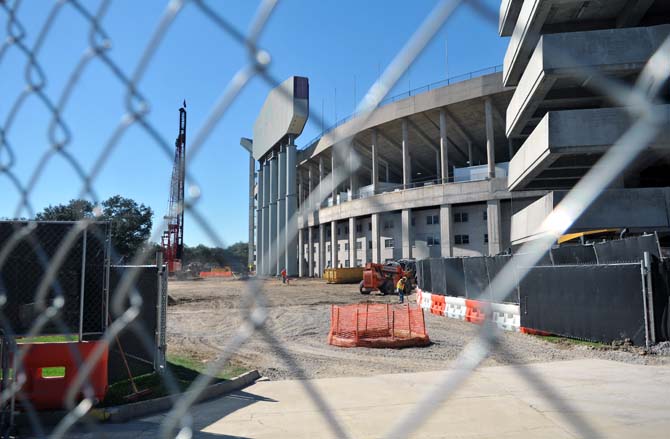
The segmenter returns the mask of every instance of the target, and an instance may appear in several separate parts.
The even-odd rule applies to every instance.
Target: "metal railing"
[[[468,80],[478,77],[493,73],[502,72],[502,65],[496,65],[455,76],[412,89],[402,93],[386,98],[379,103],[378,108],[409,97],[432,90]],[[325,135],[345,123],[364,113],[361,111],[356,111],[339,120],[334,124],[325,129],[319,134],[306,143],[299,149],[304,149],[309,147]]]

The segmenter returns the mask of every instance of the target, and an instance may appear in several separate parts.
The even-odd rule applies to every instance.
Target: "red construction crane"
[[[168,212],[164,219],[166,220],[167,230],[163,232],[161,243],[163,251],[164,259],[167,264],[169,275],[182,270],[184,215],[185,158],[186,154],[186,101],[179,110],[179,133],[175,142],[175,155],[171,179]]]

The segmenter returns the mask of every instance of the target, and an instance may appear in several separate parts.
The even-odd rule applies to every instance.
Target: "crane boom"
[[[167,214],[164,219],[166,220],[167,230],[163,233],[161,242],[165,261],[168,267],[168,273],[172,274],[181,270],[182,266],[183,248],[184,212],[185,174],[186,142],[186,101],[179,110],[179,131],[175,143],[175,154],[171,179],[169,201]]]

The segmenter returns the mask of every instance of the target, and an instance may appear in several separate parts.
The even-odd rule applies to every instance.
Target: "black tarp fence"
[[[49,306],[55,297],[63,297],[64,304],[59,315],[43,328],[41,335],[102,333],[106,327],[104,316],[106,312],[110,242],[109,235],[109,224],[105,222],[95,222],[84,225],[74,222],[0,221],[0,251],[5,251],[7,256],[0,267],[0,292],[7,300],[3,312],[13,333],[18,336],[25,335],[34,323],[36,317],[40,312],[37,306],[38,299],[36,295],[44,282],[46,286],[45,304]],[[56,274],[51,282],[46,278],[47,269],[58,263]],[[61,258],[57,256],[60,249],[66,249]]]
[[[110,273],[110,316],[113,321],[121,315],[114,310],[114,300],[117,295],[125,293],[118,288],[124,277],[131,276],[135,279],[132,283],[131,292],[139,295],[142,300],[138,317],[129,325],[121,331],[118,337],[118,343],[114,339],[109,347],[108,378],[110,384],[122,380],[128,379],[128,373],[124,364],[118,344],[122,348],[132,375],[137,376],[150,373],[164,365],[164,356],[165,346],[162,346],[164,337],[159,336],[165,333],[165,319],[160,317],[165,311],[165,304],[167,297],[165,286],[167,278],[164,268],[159,269],[156,265],[144,265],[142,266],[111,266]],[[127,294],[123,302],[122,313],[130,307],[130,302]],[[143,340],[139,334],[148,335],[148,339]]]
[[[556,266],[533,267],[520,282],[520,302],[521,326],[573,338],[609,343],[614,340],[631,339],[635,345],[645,345],[645,313],[642,281],[641,264],[630,263],[628,264]]]
[[[636,344],[645,344],[645,311],[643,299],[643,288],[650,290],[647,306],[653,307],[653,325],[656,341],[670,340],[670,261],[661,258],[661,251],[657,235],[651,234],[594,244],[565,246],[553,249],[549,257],[542,259],[545,264],[530,268],[530,272],[517,284],[517,288],[502,300],[493,300],[498,296],[491,289],[491,282],[505,265],[514,259],[506,255],[491,257],[433,258],[418,261],[416,266],[422,266],[424,274],[430,269],[430,276],[418,276],[418,286],[427,292],[473,299],[480,298],[497,302],[521,304],[521,326],[565,336],[608,343],[613,340],[629,338]],[[643,261],[645,251],[650,253],[651,285],[643,277]],[[522,267],[514,266],[514,272],[527,271]]]

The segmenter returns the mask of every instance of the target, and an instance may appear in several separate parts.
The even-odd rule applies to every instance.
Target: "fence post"
[[[407,311],[408,319],[408,324],[409,336],[411,339],[411,313],[409,304],[408,302],[407,307],[408,313]]]
[[[357,306],[356,309],[356,319],[355,338],[355,342],[358,343],[359,339],[359,330],[358,326],[359,314],[359,310]]]
[[[390,324],[389,317],[389,305],[387,302],[386,306],[386,310],[387,324],[387,334],[391,333],[390,332],[390,327],[389,322]]]
[[[656,343],[655,325],[654,312],[653,291],[652,282],[653,278],[651,262],[651,257],[650,252],[646,251],[643,254],[644,258],[644,262],[646,273],[647,292],[648,302],[649,325],[650,331],[650,339],[652,344]]]
[[[424,310],[421,308],[419,308],[420,313],[421,311],[422,325],[422,334],[420,335],[424,335],[426,334],[425,325],[425,319]],[[446,308],[446,303],[445,306]]]
[[[85,289],[86,264],[87,252],[87,233],[88,227],[86,227],[83,232],[82,253],[81,263],[80,282],[80,301],[79,318],[78,339],[79,343],[83,341],[83,317],[84,311]]]
[[[645,345],[648,350],[650,346],[650,337],[648,317],[647,294],[646,281],[646,277],[644,260],[640,260],[640,266],[642,282],[642,287],[643,309],[644,313],[645,335]]]
[[[368,324],[369,306],[369,303],[366,303],[366,311],[365,322],[365,326],[364,333],[366,333],[367,332]]]
[[[394,331],[395,317],[395,309],[392,309],[392,313],[391,330],[391,336],[393,340],[395,337]]]

